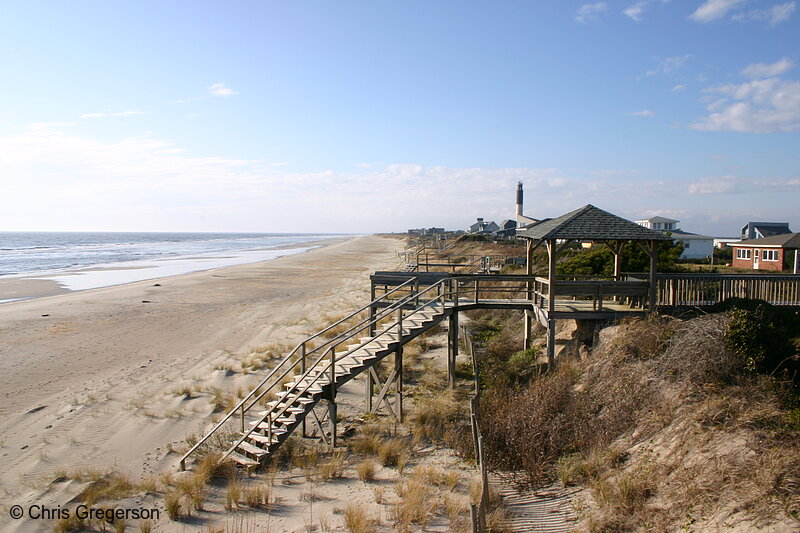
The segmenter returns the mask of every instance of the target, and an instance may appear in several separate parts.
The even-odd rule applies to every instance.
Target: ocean
[[[261,261],[308,250],[316,246],[312,242],[344,235],[281,233],[183,233],[67,232],[0,232],[0,280],[21,277],[53,280],[68,290],[80,290],[186,273],[225,266]]]
[[[249,250],[275,249],[280,246],[298,245],[334,236],[323,234],[254,233],[144,233],[100,232],[96,233],[70,232],[0,232],[0,275],[29,273],[94,266],[112,263],[170,258]]]

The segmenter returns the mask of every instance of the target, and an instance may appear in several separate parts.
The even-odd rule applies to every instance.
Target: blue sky
[[[527,216],[555,216],[589,203],[629,218],[661,215],[679,219],[684,230],[731,237],[749,220],[787,221],[800,232],[800,11],[795,0],[653,0],[616,2],[446,1],[368,1],[330,2],[148,2],[6,2],[0,10],[0,140],[0,228],[8,230],[245,231],[359,232],[398,231],[421,226],[465,227],[479,216],[497,220],[513,217],[516,181],[525,181]]]

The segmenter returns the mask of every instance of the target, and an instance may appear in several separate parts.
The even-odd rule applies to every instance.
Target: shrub
[[[183,517],[183,509],[180,492],[176,491],[168,491],[165,496],[165,508],[170,519],[174,521],[179,520]]]
[[[776,308],[764,302],[759,302],[754,308],[752,303],[746,308],[737,308],[730,311],[730,322],[725,337],[726,346],[743,359],[742,363],[746,372],[776,375],[783,369],[790,375],[800,368],[800,361],[792,358],[800,347],[800,315],[796,312]]]
[[[351,503],[346,508],[344,512],[345,525],[351,533],[371,533],[375,530],[369,519],[363,506]]]
[[[374,462],[370,461],[364,461],[356,467],[356,469],[359,479],[365,483],[374,479],[376,471],[376,467]]]
[[[407,443],[402,439],[394,438],[386,441],[381,445],[378,451],[378,455],[383,466],[397,466],[399,459],[407,447]]]

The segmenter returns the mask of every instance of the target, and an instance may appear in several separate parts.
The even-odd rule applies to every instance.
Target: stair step
[[[253,426],[254,426],[259,430],[266,431],[270,429],[270,425],[265,422],[253,421],[248,423]],[[288,431],[280,426],[278,427],[272,427],[272,434],[281,433],[285,433]]]
[[[235,452],[231,452],[228,456],[228,458],[241,465],[245,467],[253,467],[261,465],[259,462]]]
[[[252,433],[248,434],[246,433],[242,433],[243,436],[247,435],[247,439],[249,439],[258,442],[259,444],[267,446],[271,444],[279,443],[280,441],[274,437],[270,440],[267,436],[257,433]]]
[[[305,390],[305,394],[306,393],[314,394],[323,392],[321,386],[326,385],[327,381],[322,382],[318,379],[315,384]],[[284,385],[288,391],[290,389],[295,386],[295,382],[289,382]],[[305,385],[301,385],[293,394],[299,394],[305,387]]]
[[[304,413],[305,409],[301,407],[288,407],[286,412],[297,413]],[[257,413],[258,417],[264,417],[269,411],[264,410]],[[276,408],[273,413],[279,412],[282,408]],[[276,404],[278,402],[273,402]],[[271,404],[272,402],[268,402]]]
[[[292,403],[296,403],[305,404],[314,403],[313,399],[306,396],[299,395],[299,396],[293,393],[289,396],[288,391],[282,391],[276,395],[279,396],[281,401],[285,400],[288,395],[291,399]],[[267,403],[271,405],[279,401],[274,401]]]
[[[242,441],[237,447],[237,449],[247,453],[255,456],[260,459],[262,457],[267,455],[268,453],[267,451],[259,447],[255,446],[251,444],[246,441]]]

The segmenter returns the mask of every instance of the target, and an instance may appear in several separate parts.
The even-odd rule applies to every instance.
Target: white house
[[[679,221],[659,216],[655,216],[647,219],[636,220],[636,223],[643,226],[657,231],[670,232],[672,238],[676,241],[683,243],[684,249],[681,258],[698,259],[712,256],[714,245],[714,238],[709,236],[686,232],[678,228]]]
[[[635,222],[640,225],[652,230],[661,231],[673,231],[677,229],[678,220],[671,219],[659,216],[655,216],[647,219],[637,220]]]
[[[472,234],[491,234],[495,232],[500,229],[498,225],[493,221],[486,222],[483,218],[477,218],[477,222],[471,225],[467,229],[467,233]]]

